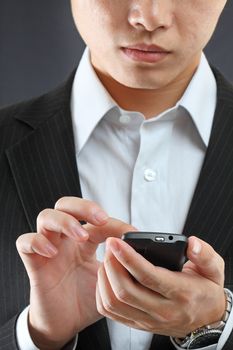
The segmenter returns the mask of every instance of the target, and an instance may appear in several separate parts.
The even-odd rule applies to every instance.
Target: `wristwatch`
[[[217,343],[222,333],[231,311],[232,305],[232,297],[230,292],[226,289],[224,289],[225,294],[226,298],[226,307],[225,312],[223,317],[220,321],[201,327],[187,335],[185,338],[175,338],[174,340],[177,345],[184,349],[194,349],[212,345]]]

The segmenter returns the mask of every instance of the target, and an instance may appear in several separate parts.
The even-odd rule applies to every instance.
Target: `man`
[[[153,349],[198,348],[231,350],[233,345],[232,320],[233,259],[232,238],[233,219],[232,172],[233,89],[216,70],[211,70],[202,52],[214,30],[227,0],[154,0],[72,0],[73,15],[78,29],[88,47],[76,72],[72,74],[67,83],[55,91],[31,101],[1,110],[1,240],[0,244],[1,270],[1,319],[0,339],[1,349]],[[188,261],[180,274],[152,265],[120,239],[122,234],[133,230],[141,230],[182,233],[190,236],[187,253]],[[27,275],[16,255],[14,244],[16,238],[18,251],[26,269]],[[28,276],[30,281],[30,301],[29,296]]]

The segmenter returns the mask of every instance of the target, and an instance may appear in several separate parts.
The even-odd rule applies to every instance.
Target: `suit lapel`
[[[31,230],[35,231],[36,218],[40,211],[49,207],[53,208],[56,201],[63,196],[81,196],[81,192],[76,163],[71,116],[69,106],[70,94],[65,98],[64,92],[70,89],[71,81],[51,99],[51,97],[45,109],[40,112],[32,113],[32,117],[25,115],[18,118],[21,122],[28,123],[34,130],[30,131],[21,141],[6,151],[16,185],[18,193],[23,205]],[[56,105],[56,100],[60,107],[55,113],[51,105]]]
[[[218,87],[218,95],[216,111],[208,149],[192,201],[183,232],[187,235],[196,235],[208,242],[221,254],[224,255],[225,249],[228,248],[233,238],[233,172],[233,91],[232,87],[227,84],[219,74],[215,71]]]

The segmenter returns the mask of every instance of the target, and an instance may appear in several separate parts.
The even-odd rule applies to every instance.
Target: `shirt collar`
[[[86,48],[83,55],[75,75],[71,96],[71,112],[73,121],[76,152],[79,153],[84,146],[93,131],[102,118],[111,110],[116,109],[120,110],[115,102],[100,81],[90,62],[90,54],[88,48]],[[175,108],[183,107],[190,115],[206,147],[208,146],[217,98],[217,88],[215,78],[204,54],[202,54],[200,63],[194,75],[182,97],[177,103]]]
[[[80,62],[76,72],[72,88],[71,97],[71,112],[73,121],[76,152],[79,153],[84,146],[93,131],[99,122],[105,115],[110,110],[117,106],[116,104],[102,84],[91,64],[89,50],[86,48]]]
[[[208,63],[204,53],[202,53],[200,63],[193,77],[183,95],[181,99],[178,101],[177,106],[181,106],[187,110],[191,117],[206,147],[208,146],[217,101],[217,86],[215,78],[213,73]]]

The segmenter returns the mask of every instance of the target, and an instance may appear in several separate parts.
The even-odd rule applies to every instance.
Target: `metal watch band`
[[[201,330],[203,331],[198,331],[198,332],[194,334],[194,332],[192,333],[186,343],[181,346],[180,344],[180,346],[185,349],[194,349],[210,345],[215,344],[219,341],[218,340],[222,333],[222,331],[218,330]]]
[[[221,320],[217,322],[201,327],[187,335],[185,338],[175,338],[174,340],[177,345],[184,349],[193,349],[198,347],[202,347],[210,345],[217,343],[222,333],[226,323],[229,317],[232,307],[232,296],[230,292],[226,289],[224,289],[226,300],[226,306],[224,314]]]

